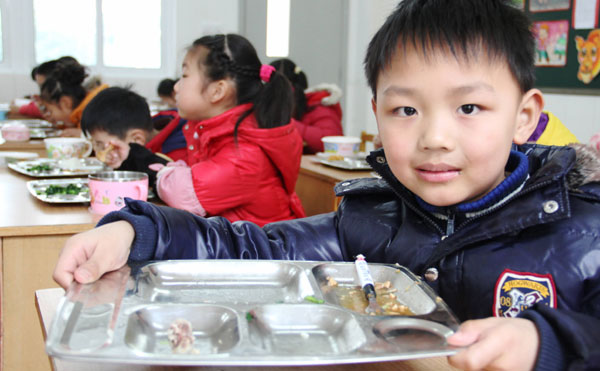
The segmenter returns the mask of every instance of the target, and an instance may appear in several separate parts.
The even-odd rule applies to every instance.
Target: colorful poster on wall
[[[544,21],[534,22],[533,27],[536,40],[536,53],[535,66],[548,66],[561,67],[566,65],[567,44],[569,28],[569,21],[565,20],[557,21]]]
[[[597,52],[600,50],[600,29],[597,29],[590,31],[586,39],[579,36],[575,36],[575,42],[578,53],[577,57],[579,64],[577,75],[578,80],[582,81],[583,83],[588,84],[597,77],[600,71],[600,53]]]
[[[529,10],[532,12],[539,12],[550,11],[565,10],[570,8],[570,0],[530,0],[529,5]]]

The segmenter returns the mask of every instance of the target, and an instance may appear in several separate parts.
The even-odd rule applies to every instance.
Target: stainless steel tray
[[[407,305],[414,314],[410,316],[371,316],[341,307],[338,295],[328,285],[329,277],[335,279],[340,287],[352,287],[359,284],[353,263],[250,260],[180,260],[148,263],[111,272],[95,283],[86,285],[73,284],[61,300],[47,337],[46,350],[50,356],[79,361],[153,364],[233,366],[237,365],[280,366],[371,362],[409,359],[449,355],[457,350],[447,345],[446,338],[458,328],[458,322],[446,305],[425,283],[403,267],[379,264],[368,264],[375,282],[390,281],[397,290],[398,300]],[[183,354],[174,352],[168,339],[169,329],[178,318],[188,320],[193,329],[193,351]]]
[[[60,179],[48,179],[28,181],[27,183],[27,188],[31,195],[44,202],[51,203],[84,203],[90,201],[90,196],[88,182],[88,178],[70,178],[66,179],[62,178]],[[80,188],[80,192],[76,194],[66,194],[62,193],[50,194],[45,193],[50,186],[66,187],[72,184]]]
[[[0,128],[5,125],[10,124],[22,124],[28,127],[29,128],[52,128],[53,124],[50,122],[45,120],[39,119],[35,119],[31,118],[33,119],[18,119],[4,120],[0,121]]]
[[[40,178],[57,177],[69,177],[87,175],[102,171],[111,170],[104,163],[94,158],[88,158],[80,159],[81,163],[81,168],[71,170],[61,168],[58,164],[58,160],[43,158],[38,159],[13,162],[8,164],[9,168],[17,172],[28,176]],[[36,171],[32,169],[32,167],[43,165],[48,166],[49,170]]]
[[[321,159],[320,162],[321,163],[328,166],[339,168],[347,170],[371,170],[370,165],[363,159],[344,158],[340,160],[333,160]]]
[[[62,130],[61,130],[54,128],[47,128],[44,127],[40,128],[31,128],[29,129],[30,133],[30,139],[41,139],[57,137],[62,133]]]

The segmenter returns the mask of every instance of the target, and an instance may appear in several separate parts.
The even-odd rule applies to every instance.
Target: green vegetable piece
[[[252,312],[247,312],[246,315],[246,319],[249,323],[250,322],[255,319],[255,318]]]
[[[325,300],[319,299],[311,295],[308,296],[304,297],[304,301],[305,300],[312,303],[319,304],[323,304]]]

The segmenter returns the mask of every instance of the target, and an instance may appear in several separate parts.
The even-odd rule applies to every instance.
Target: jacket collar
[[[528,157],[529,176],[522,188],[501,206],[495,209],[497,217],[501,217],[503,222],[499,224],[496,218],[479,218],[489,212],[477,216],[480,222],[477,229],[469,228],[469,223],[473,218],[459,211],[453,214],[456,219],[456,225],[451,227],[453,232],[463,231],[468,233],[455,233],[454,238],[462,239],[464,243],[471,242],[513,230],[519,230],[531,225],[547,223],[570,216],[569,191],[584,193],[589,197],[600,198],[599,187],[584,188],[591,182],[600,181],[600,153],[589,154],[584,162],[576,160],[582,148],[576,147],[545,146],[532,144],[519,145],[512,148]],[[392,173],[387,163],[384,150],[380,149],[367,156],[367,161],[404,203],[431,223],[445,239],[448,228],[435,221],[433,215],[416,201],[415,195],[400,183]],[[503,207],[517,198],[521,199],[517,216],[515,209]],[[544,188],[543,200],[533,191]],[[539,215],[535,218],[518,218],[524,215]],[[548,205],[553,205],[550,209]]]

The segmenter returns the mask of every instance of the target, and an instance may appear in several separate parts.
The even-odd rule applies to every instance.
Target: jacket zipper
[[[447,218],[446,233],[441,239],[443,240],[454,233],[455,227],[455,213],[451,210]]]

